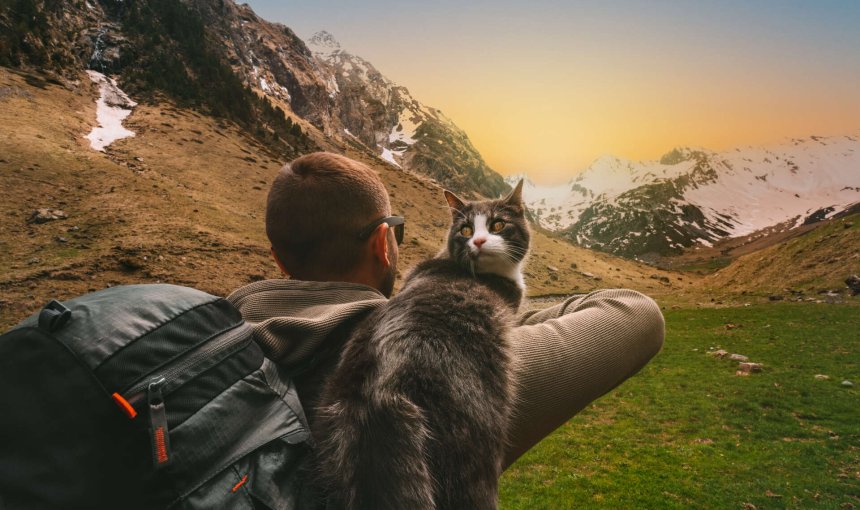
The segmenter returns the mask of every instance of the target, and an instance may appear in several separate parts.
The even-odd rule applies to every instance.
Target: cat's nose
[[[487,240],[487,238],[483,237],[479,238],[475,238],[473,241],[474,245],[478,248],[480,248]]]

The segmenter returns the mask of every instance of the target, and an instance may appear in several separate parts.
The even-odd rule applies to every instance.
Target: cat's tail
[[[364,402],[336,401],[320,410],[321,429],[327,434],[318,444],[321,476],[326,482],[330,507],[352,510],[434,510],[434,484],[427,461],[426,450],[431,439],[424,414],[421,409],[403,395],[388,393],[374,395]]]

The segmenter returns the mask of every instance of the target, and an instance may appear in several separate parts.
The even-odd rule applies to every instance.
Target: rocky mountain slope
[[[465,133],[437,109],[424,105],[412,97],[407,89],[394,83],[379,72],[371,63],[343,49],[330,33],[322,31],[308,39],[308,46],[313,51],[318,68],[328,86],[329,95],[335,102],[342,128],[338,135],[354,138],[370,148],[375,148],[382,158],[396,166],[422,173],[453,189],[469,192],[477,191],[485,196],[495,197],[509,190],[503,179],[488,167]]]
[[[343,50],[326,33],[314,37],[315,53],[288,27],[259,18],[247,4],[238,5],[231,0],[91,0],[67,2],[52,0],[20,0],[0,6],[0,65],[45,70],[71,81],[83,67],[118,76],[119,84],[145,101],[155,101],[158,93],[165,94],[179,104],[237,122],[286,160],[319,147],[306,137],[306,123],[341,143],[362,145],[368,151],[403,169],[420,173],[462,193],[496,197],[510,189],[501,176],[488,167],[463,131],[438,111],[414,100],[406,89],[391,82],[366,61]],[[330,51],[318,51],[327,44]]]
[[[650,254],[673,255],[695,245],[709,246],[722,239],[744,236],[778,225],[788,229],[830,217],[860,201],[860,136],[813,137],[766,148],[748,147],[720,153],[699,149],[680,148],[668,153],[658,162],[634,162],[611,157],[600,158],[570,182],[557,186],[525,186],[524,195],[542,227],[559,231],[578,244],[630,257]]]
[[[390,81],[365,60],[346,51],[326,32],[317,33],[306,44],[287,27],[266,21],[255,14],[247,4],[237,5],[229,1],[193,0],[188,3],[200,17],[215,40],[222,41],[227,59],[244,84],[285,111],[294,113],[314,126],[326,136],[347,143],[358,143],[395,166],[427,176],[454,190],[496,197],[510,189],[501,176],[488,167],[463,131],[436,109],[425,106],[412,98],[407,89]]]

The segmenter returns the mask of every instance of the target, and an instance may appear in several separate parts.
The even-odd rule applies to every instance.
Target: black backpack
[[[237,310],[226,300],[192,289],[168,285],[135,285],[110,288],[62,303],[55,301],[0,337],[0,508],[114,509],[119,508],[227,508],[234,509],[298,507],[309,433],[293,384],[262,353]]]

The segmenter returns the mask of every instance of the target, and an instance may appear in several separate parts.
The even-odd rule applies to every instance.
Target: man
[[[275,261],[289,279],[260,281],[237,290],[228,297],[255,328],[255,337],[269,357],[292,373],[300,399],[313,425],[313,413],[325,380],[336,364],[341,347],[354,327],[391,295],[403,229],[402,218],[392,217],[388,195],[379,177],[363,164],[332,153],[313,153],[297,159],[283,168],[272,184],[267,203],[266,228]],[[509,464],[587,405],[641,369],[660,350],[664,336],[664,321],[658,306],[651,299],[635,291],[618,289],[571,297],[554,307],[522,314],[511,336],[516,368],[514,376],[518,390],[505,465]]]

